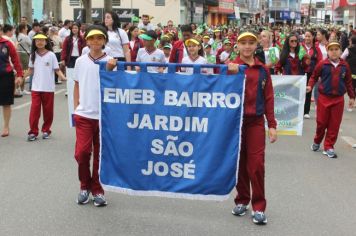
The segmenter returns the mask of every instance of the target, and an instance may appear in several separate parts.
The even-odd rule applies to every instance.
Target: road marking
[[[341,136],[342,139],[348,144],[354,148],[356,148],[356,140],[354,138],[347,136]]]
[[[28,106],[31,104],[31,101],[14,107],[13,106],[12,110],[18,110]],[[61,89],[57,91],[56,90],[55,95],[56,95],[66,91],[66,89]]]

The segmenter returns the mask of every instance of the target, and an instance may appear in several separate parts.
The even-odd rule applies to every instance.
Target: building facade
[[[267,8],[268,19],[269,23],[277,23],[282,24],[280,23],[295,24],[301,24],[301,0],[268,0],[266,4]]]

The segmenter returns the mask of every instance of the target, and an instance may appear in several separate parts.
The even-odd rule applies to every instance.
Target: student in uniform
[[[202,45],[198,40],[191,38],[193,39],[188,39],[185,43],[185,45],[187,45],[188,52],[188,56],[183,58],[182,60],[182,64],[207,64],[207,60],[204,57],[204,52],[202,46]],[[192,67],[189,67],[185,68],[181,68],[181,71],[185,73],[186,74],[193,74],[193,69]],[[212,69],[202,68],[200,73],[207,73],[211,74],[213,73]]]
[[[306,30],[304,43],[302,45],[310,57],[310,64],[306,70],[307,76],[307,85],[308,83],[317,63],[321,61],[322,59],[322,54],[319,48],[315,44],[314,35],[313,31],[309,30]],[[309,116],[311,101],[312,92],[308,92],[310,93],[306,93],[306,95],[304,107],[304,118],[309,119],[310,119],[310,114]]]
[[[157,39],[157,35],[155,31],[154,30],[150,30],[145,33],[140,35],[139,37],[143,40],[144,48],[140,48],[137,54],[136,61],[137,62],[150,62],[165,63],[165,56],[162,50],[156,48],[155,46],[155,42]],[[163,72],[165,68],[159,67],[154,67],[150,66],[152,67],[147,67],[147,71],[150,72]],[[140,71],[140,67],[136,67],[136,71]]]
[[[81,36],[79,31],[80,29],[80,24],[76,23],[72,23],[74,24],[70,27],[70,35],[66,37],[63,43],[61,54],[61,57],[62,65],[67,67],[68,68],[74,68],[75,62],[78,57],[82,55],[82,50],[85,46],[85,41],[83,37]]]
[[[175,42],[173,45],[171,52],[170,59],[170,63],[181,63],[183,58],[184,57],[188,56],[188,53],[187,48],[185,44],[185,42],[193,37],[193,31],[190,25],[183,25],[182,27],[181,25],[181,30],[183,39]]]
[[[257,37],[252,33],[246,32],[239,35],[237,41],[240,54],[233,62],[228,65],[229,71],[237,73],[240,65],[247,65],[245,72],[246,78],[245,86],[244,113],[241,138],[241,145],[238,178],[238,183],[236,187],[238,193],[235,199],[235,206],[231,213],[237,216],[242,216],[246,214],[250,200],[252,207],[252,219],[255,224],[267,224],[267,219],[265,214],[266,204],[264,182],[265,168],[264,164],[265,154],[265,119],[266,117],[268,128],[268,134],[270,142],[273,143],[277,140],[276,126],[277,126],[274,114],[274,95],[270,73],[268,68],[253,55],[257,47]],[[252,197],[250,193],[250,184],[252,188]]]
[[[224,51],[220,54],[220,63],[222,64],[226,64],[230,62],[230,57],[233,51],[233,49],[231,41],[229,39],[225,39],[223,43],[223,47]]]
[[[344,94],[347,92],[350,98],[349,103],[349,108],[353,107],[355,100],[355,96],[352,85],[351,71],[349,65],[342,59],[340,59],[341,53],[341,45],[337,42],[330,42],[327,47],[328,58],[318,63],[309,81],[307,88],[307,92],[310,92],[320,76],[320,82],[318,86],[319,95],[317,109],[317,126],[313,144],[311,146],[312,151],[319,151],[321,143],[325,136],[323,154],[330,158],[338,158],[334,150],[334,144],[336,143],[340,125],[342,120],[344,105]]]
[[[74,100],[75,112],[74,116],[76,133],[75,158],[78,164],[78,173],[80,184],[80,193],[78,194],[77,203],[81,205],[89,203],[89,196],[91,192],[95,206],[106,206],[107,202],[104,196],[104,191],[99,181],[99,152],[100,148],[99,137],[99,108],[100,102],[99,93],[100,85],[99,66],[94,62],[105,61],[111,62],[112,67],[108,66],[111,71],[116,64],[116,60],[112,61],[111,57],[107,56],[103,49],[108,40],[108,35],[106,29],[100,26],[95,25],[88,28],[85,35],[86,42],[90,49],[89,54],[84,54],[77,59],[74,69],[74,79],[75,83],[73,96]],[[93,152],[93,162],[92,173],[90,166],[90,159]]]
[[[293,33],[287,37],[282,49],[280,57],[280,59],[276,65],[275,68],[275,73],[277,74],[281,73],[284,75],[304,75],[307,68],[308,67],[307,62],[311,62],[306,59],[310,56],[307,54],[303,55],[302,59],[300,56],[300,51],[305,49],[299,45],[298,37],[299,36]]]
[[[55,55],[52,51],[52,47],[48,37],[42,33],[38,33],[33,38],[31,49],[31,54],[29,64],[29,74],[33,75],[32,84],[31,97],[32,101],[31,106],[29,119],[30,131],[29,129],[27,141],[36,141],[39,132],[38,125],[42,106],[43,112],[43,118],[44,122],[41,129],[43,139],[48,139],[51,133],[51,126],[53,121],[54,103],[55,80],[54,75],[55,71],[61,80],[67,80],[59,69],[58,61]]]
[[[167,43],[163,45],[163,50],[165,57],[165,62],[168,63],[169,63],[169,61],[172,45],[169,43]]]
[[[116,12],[112,11],[108,12],[106,12],[105,15],[104,23],[108,33],[109,37],[108,41],[107,46],[112,49],[112,54],[117,60],[121,61],[131,62],[131,58],[129,44],[129,39],[127,33],[122,29],[120,27],[121,24],[118,16]]]
[[[212,54],[212,51],[211,46],[209,43],[203,46],[204,47],[205,59],[206,59],[208,64],[216,64],[216,59],[215,55]]]

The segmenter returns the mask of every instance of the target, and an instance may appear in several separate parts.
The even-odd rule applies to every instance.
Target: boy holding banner
[[[246,214],[250,200],[251,202],[253,211],[252,212],[253,222],[256,224],[267,224],[267,219],[265,215],[266,203],[264,185],[264,177],[265,169],[264,165],[265,149],[265,116],[269,128],[268,133],[270,141],[273,144],[277,139],[277,135],[276,128],[277,124],[274,115],[274,95],[270,73],[268,68],[256,58],[254,57],[254,53],[257,47],[257,38],[253,33],[245,32],[238,37],[238,48],[240,52],[239,56],[231,63],[228,66],[229,71],[237,73],[239,64],[248,66],[245,71],[246,79],[245,86],[244,113],[241,138],[241,146],[237,189],[238,194],[235,200],[236,205],[231,214],[238,216],[242,216]],[[252,196],[250,196],[250,183],[252,188]]]
[[[99,169],[99,151],[100,147],[99,134],[99,110],[100,104],[99,91],[100,87],[99,66],[94,62],[104,61],[108,61],[107,69],[112,70],[116,64],[116,60],[106,55],[103,49],[108,39],[107,31],[102,26],[93,26],[85,33],[85,38],[90,49],[90,52],[79,57],[76,61],[74,71],[75,76],[74,80],[75,82],[73,98],[74,97],[75,116],[74,116],[76,132],[75,158],[78,163],[78,174],[80,182],[80,192],[77,201],[78,204],[87,204],[89,201],[89,194],[92,193],[95,206],[103,206],[107,205],[104,195],[104,191],[100,183],[98,171]],[[90,170],[90,159],[93,151],[93,163],[92,174]]]
[[[318,151],[321,143],[325,135],[323,154],[330,158],[338,158],[334,150],[334,145],[336,142],[343,114],[344,104],[344,94],[347,92],[350,98],[349,103],[349,108],[353,107],[355,99],[355,96],[352,85],[351,71],[349,65],[344,60],[340,59],[341,53],[341,45],[337,42],[330,42],[327,47],[328,58],[318,63],[311,77],[307,87],[307,92],[310,92],[320,76],[320,82],[318,86],[319,95],[317,103],[317,128],[313,143],[311,146],[312,151]]]

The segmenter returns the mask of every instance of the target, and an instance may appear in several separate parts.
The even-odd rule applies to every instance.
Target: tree
[[[28,22],[30,25],[33,20],[32,19],[32,0],[22,0],[20,1],[21,5],[20,3],[21,12],[21,16],[23,16],[27,17],[28,21]]]
[[[6,23],[6,18],[7,20],[9,16],[8,13],[7,8],[7,4],[6,0],[0,0],[0,5],[2,16],[3,23]]]
[[[91,15],[92,11],[92,5],[91,0],[81,0],[82,2],[83,7],[85,12],[85,23],[92,23],[92,19]]]
[[[112,11],[112,0],[104,0],[104,12],[107,12]]]
[[[62,5],[61,7],[62,1],[60,0],[44,0],[43,3],[43,13],[48,17],[47,19],[51,21],[56,21],[57,23],[60,19],[61,21],[61,11]],[[53,18],[50,18],[51,17]]]

